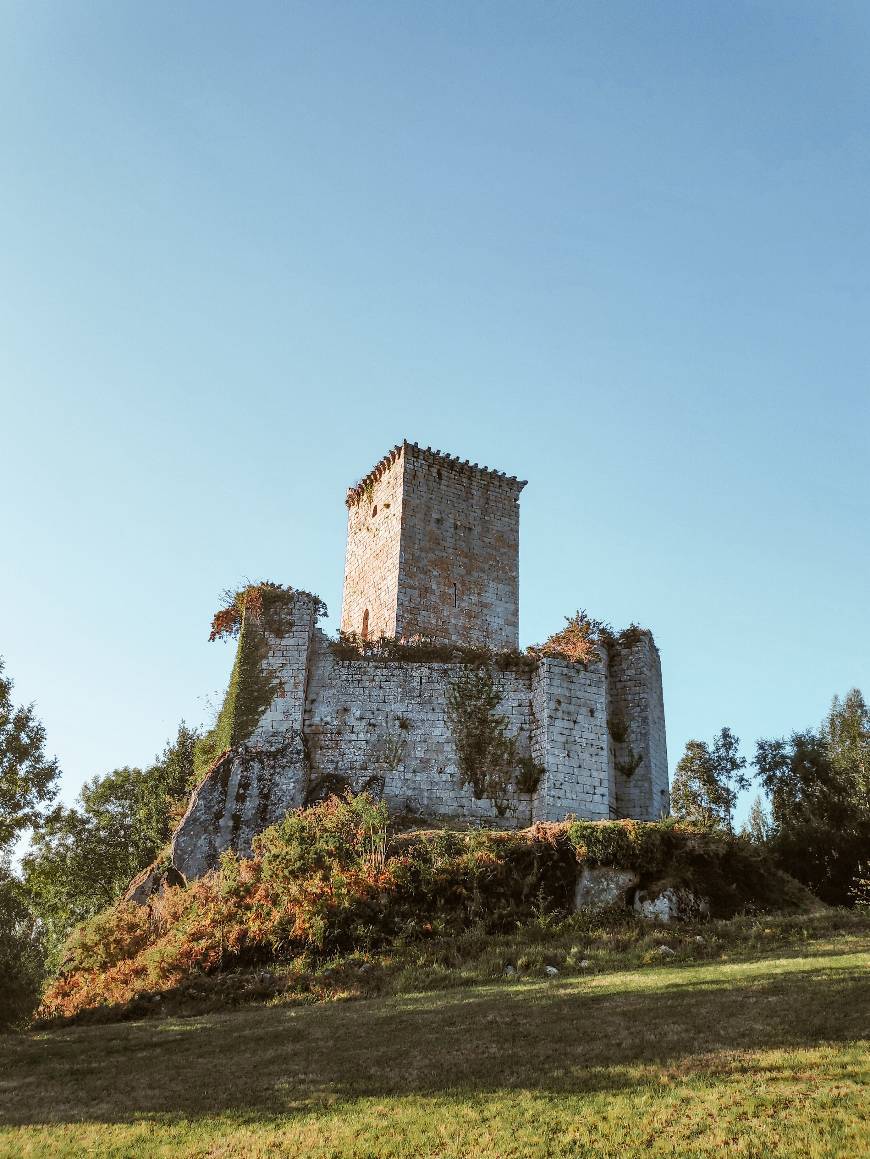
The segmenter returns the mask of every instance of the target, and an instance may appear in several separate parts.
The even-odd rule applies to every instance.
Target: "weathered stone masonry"
[[[517,758],[531,757],[543,772],[532,796],[511,790],[505,815],[460,783],[456,745],[447,716],[448,691],[464,667],[459,661],[426,663],[369,657],[339,658],[330,640],[316,627],[317,600],[304,592],[287,593],[287,629],[264,633],[262,669],[273,695],[249,738],[214,767],[194,797],[173,844],[173,864],[189,878],[213,866],[225,847],[249,853],[253,836],[293,808],[339,784],[380,793],[393,811],[516,827],[565,817],[653,819],[668,811],[667,758],[659,656],[649,633],[640,633],[587,667],[554,657],[492,671]],[[348,535],[342,629],[371,637],[433,637],[453,644],[515,651],[518,637],[518,498],[523,482],[405,443],[394,449],[348,496]]]
[[[519,622],[519,495],[526,482],[406,442],[393,449],[347,496],[348,532],[341,630],[368,638],[424,636],[494,649],[517,649]]]

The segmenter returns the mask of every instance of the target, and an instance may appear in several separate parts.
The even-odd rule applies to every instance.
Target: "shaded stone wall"
[[[617,649],[611,659],[608,684],[608,715],[610,722],[609,756],[615,790],[615,816],[652,820],[670,812],[667,754],[660,656],[651,636],[647,632],[634,645]],[[626,771],[636,763],[639,756],[640,760],[633,772]]]
[[[583,819],[607,819],[614,816],[651,817],[652,812],[620,813],[614,798],[614,769],[609,758],[607,658],[588,670],[559,659],[544,659],[534,672],[497,672],[494,679],[501,695],[500,713],[508,719],[508,734],[516,739],[518,757],[529,756],[545,770],[534,796],[512,793],[510,811],[500,819],[491,801],[475,799],[469,787],[460,787],[456,747],[447,718],[447,691],[463,670],[461,664],[384,662],[376,660],[336,660],[325,637],[319,636],[313,651],[305,723],[313,784],[344,777],[357,791],[367,784],[383,794],[391,808],[435,816],[477,819],[509,826],[524,826],[535,820],[561,820],[570,812]]]

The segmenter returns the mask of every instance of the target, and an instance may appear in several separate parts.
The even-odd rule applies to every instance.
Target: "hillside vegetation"
[[[382,977],[387,963],[433,960],[461,945],[477,946],[491,969],[522,968],[520,959],[544,936],[567,942],[560,967],[580,963],[603,933],[621,949],[633,943],[641,956],[653,948],[654,934],[631,913],[573,915],[574,890],[581,866],[616,866],[636,870],[641,884],[656,889],[675,884],[707,899],[712,918],[727,918],[747,910],[806,910],[809,895],[773,866],[766,854],[749,841],[670,822],[569,822],[536,826],[523,832],[437,830],[391,833],[386,808],[364,795],[335,798],[292,814],[257,837],[252,859],[225,854],[217,871],[183,887],[165,888],[144,906],[122,901],[80,926],[69,941],[61,971],[45,993],[42,1018],[79,1016],[88,1011],[125,1018],[155,1008],[168,997],[212,995],[270,997],[282,992],[316,995],[325,989],[319,975],[347,960],[358,974]],[[216,988],[215,979],[230,979]]]

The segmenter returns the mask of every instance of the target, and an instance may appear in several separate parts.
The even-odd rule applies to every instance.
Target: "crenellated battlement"
[[[430,447],[421,448],[418,443],[412,443],[405,440],[397,444],[373,466],[371,470],[347,491],[346,506],[350,507],[358,503],[371,489],[387,469],[403,456],[427,463],[437,468],[445,469],[461,474],[484,476],[493,482],[500,482],[517,495],[527,485],[526,481],[497,470],[471,462]]]

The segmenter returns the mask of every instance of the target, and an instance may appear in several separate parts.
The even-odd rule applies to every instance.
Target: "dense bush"
[[[683,835],[694,831],[689,827],[680,828],[673,820],[651,823],[626,820],[610,822],[573,821],[567,824],[567,837],[575,848],[578,861],[594,866],[604,865],[639,870],[652,877],[658,876],[671,861]]]
[[[167,888],[143,907],[122,902],[84,923],[68,941],[62,971],[46,993],[43,1010],[46,1015],[71,1015],[91,1006],[125,1003],[142,991],[167,991],[196,976],[276,961],[317,961],[353,950],[365,952],[463,934],[473,928],[484,934],[504,934],[536,919],[558,920],[571,912],[579,862],[636,867],[646,883],[664,877],[691,885],[711,898],[713,912],[728,915],[751,903],[778,905],[788,900],[782,878],[747,841],[697,832],[670,822],[565,823],[535,826],[527,831],[431,831],[389,835],[386,807],[363,794],[329,800],[291,814],[256,838],[251,859],[225,854],[217,871],[183,888]]]

